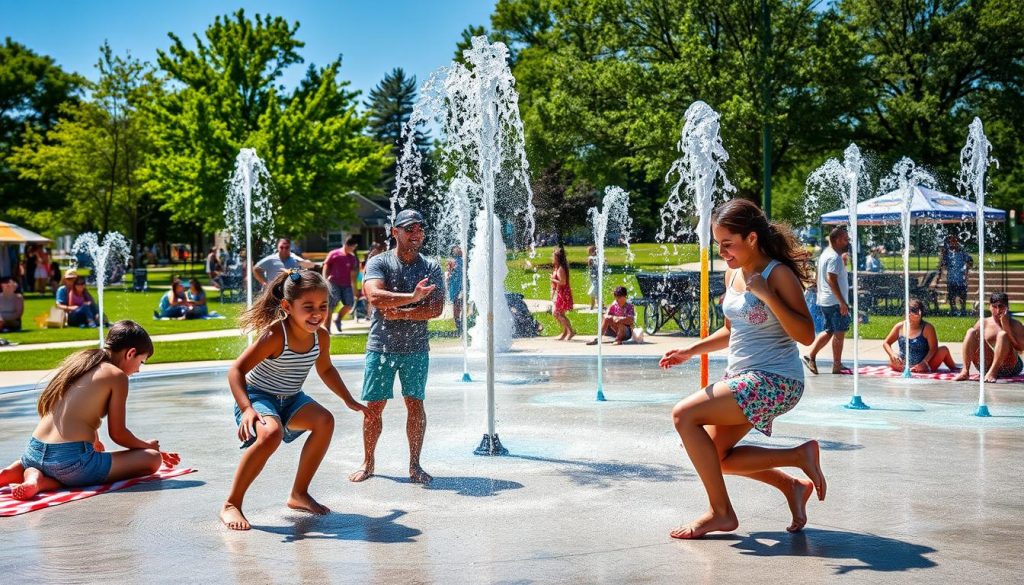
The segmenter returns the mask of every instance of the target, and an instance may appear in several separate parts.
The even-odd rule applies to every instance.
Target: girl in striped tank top
[[[803,297],[801,281],[806,269],[806,255],[787,226],[771,223],[753,202],[736,198],[716,208],[711,217],[713,234],[728,268],[725,277],[727,288],[723,305],[725,326],[689,347],[667,352],[659,364],[665,369],[684,362],[691,357],[728,348],[728,361],[724,378],[680,401],[672,411],[675,427],[709,498],[709,510],[703,516],[671,532],[673,538],[694,539],[714,531],[732,531],[738,527],[738,520],[726,490],[723,473],[748,477],[771,485],[783,492],[793,517],[788,531],[800,531],[807,522],[806,503],[814,491],[822,501],[827,487],[820,467],[818,442],[811,440],[797,447],[782,449],[737,444],[753,428],[770,436],[773,419],[794,407],[803,393],[803,371],[796,342],[810,344],[814,338],[813,324]],[[781,470],[785,467],[800,468],[809,479],[796,478]]]
[[[320,515],[328,513],[329,509],[313,499],[308,492],[308,487],[329,446],[334,429],[334,416],[300,389],[314,364],[322,382],[352,410],[368,415],[366,407],[354,399],[330,360],[330,334],[325,328],[328,316],[328,283],[319,273],[311,270],[293,270],[280,273],[241,318],[241,329],[258,333],[258,339],[241,354],[228,371],[228,382],[236,404],[234,409],[239,438],[245,451],[235,473],[230,492],[219,516],[223,523],[232,530],[248,530],[250,526],[242,512],[243,499],[248,488],[261,471],[272,453],[283,443],[291,442],[307,431],[311,432],[301,453],[295,480],[287,503],[288,507]]]

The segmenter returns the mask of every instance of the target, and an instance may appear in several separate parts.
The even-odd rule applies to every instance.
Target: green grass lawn
[[[246,345],[246,337],[239,336],[182,341],[158,342],[154,343],[154,355],[146,362],[150,364],[213,360],[230,360],[238,357]],[[67,356],[82,348],[48,349],[23,351],[4,353],[4,359],[0,360],[0,371],[48,369],[54,368]],[[366,342],[366,335],[345,335],[331,337],[331,355],[364,354]]]

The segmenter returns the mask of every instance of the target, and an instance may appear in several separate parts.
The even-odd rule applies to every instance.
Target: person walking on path
[[[288,239],[282,238],[277,242],[277,251],[267,256],[254,265],[252,271],[253,276],[261,287],[265,287],[267,283],[273,281],[279,273],[296,268],[312,268],[314,263],[305,259],[298,255],[291,252],[291,243]]]
[[[370,414],[364,421],[364,461],[361,467],[349,476],[350,481],[361,482],[373,476],[375,468],[375,448],[382,431],[382,411],[392,397],[395,376],[400,377],[403,397],[408,411],[406,428],[410,451],[409,474],[412,483],[428,484],[433,478],[420,466],[420,456],[425,435],[426,415],[423,404],[429,364],[429,345],[427,321],[442,314],[444,306],[443,274],[438,262],[419,253],[426,236],[424,218],[417,210],[407,209],[397,214],[392,232],[397,247],[372,257],[366,265],[362,289],[373,308],[370,329],[367,341],[362,400],[366,401]]]
[[[985,362],[989,370],[985,374],[985,382],[994,382],[999,378],[1020,376],[1024,369],[1024,362],[1020,355],[1024,348],[1024,326],[1009,314],[1009,299],[1007,293],[995,292],[990,295],[990,316],[985,321]],[[969,379],[971,366],[979,367],[979,349],[980,323],[976,323],[964,336],[962,351],[964,366],[954,380],[960,381]]]
[[[817,374],[816,356],[831,340],[833,359],[832,374],[840,374],[849,369],[842,365],[842,354],[846,333],[850,326],[851,320],[850,309],[847,302],[849,281],[845,264],[842,257],[849,244],[849,237],[845,227],[841,226],[833,229],[828,236],[830,245],[820,255],[817,266],[817,284],[818,292],[817,303],[824,318],[824,330],[815,338],[808,355],[803,358],[803,362],[812,373]]]
[[[679,402],[673,409],[673,423],[708,495],[710,509],[706,514],[670,533],[673,538],[696,539],[710,532],[735,530],[739,524],[724,482],[723,473],[748,477],[772,485],[784,494],[793,517],[788,532],[799,532],[807,523],[806,504],[813,491],[823,501],[826,494],[826,482],[819,463],[819,445],[814,439],[794,448],[781,449],[737,444],[753,428],[770,437],[774,418],[792,409],[802,397],[804,376],[796,341],[807,343],[813,339],[813,325],[802,295],[801,279],[806,269],[801,248],[790,228],[770,222],[754,203],[736,198],[715,209],[712,216],[712,231],[726,265],[725,326],[689,347],[666,352],[659,365],[667,369],[698,355],[728,347],[728,363],[723,379],[696,392]],[[781,470],[782,466],[802,469],[808,479],[797,479]]]
[[[359,271],[359,261],[356,253],[359,241],[357,237],[349,236],[342,247],[331,251],[325,259],[322,269],[323,275],[329,283],[330,287],[328,330],[331,316],[339,302],[343,305],[333,320],[338,333],[342,332],[342,320],[354,308],[356,282]]]

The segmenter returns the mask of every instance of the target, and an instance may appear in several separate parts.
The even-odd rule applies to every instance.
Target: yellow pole
[[[709,250],[707,246],[700,249],[700,263],[701,267],[700,284],[700,334],[701,338],[706,338],[709,334]],[[701,356],[701,388],[708,386],[709,374],[709,364],[708,355],[704,352]]]

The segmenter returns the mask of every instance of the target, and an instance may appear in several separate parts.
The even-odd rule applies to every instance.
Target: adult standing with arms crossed
[[[812,373],[817,374],[816,356],[831,339],[833,359],[832,374],[840,374],[846,369],[842,363],[842,354],[846,333],[850,326],[850,309],[847,302],[849,282],[848,275],[842,256],[850,242],[846,227],[840,226],[833,229],[828,236],[830,245],[820,255],[817,266],[817,303],[824,317],[825,325],[824,330],[815,338],[808,355],[803,358],[803,362]]]
[[[426,236],[424,219],[417,210],[407,209],[398,213],[391,231],[396,243],[396,248],[372,257],[367,263],[364,274],[363,290],[373,308],[367,346],[362,396],[371,414],[364,421],[364,461],[362,467],[349,476],[350,481],[361,482],[373,476],[375,465],[375,448],[382,431],[382,412],[392,395],[396,373],[401,381],[403,397],[408,411],[406,428],[410,451],[409,474],[412,482],[426,484],[433,478],[422,469],[419,460],[425,434],[426,416],[423,404],[429,363],[429,345],[427,321],[441,314],[444,306],[443,272],[438,262],[419,253]]]

